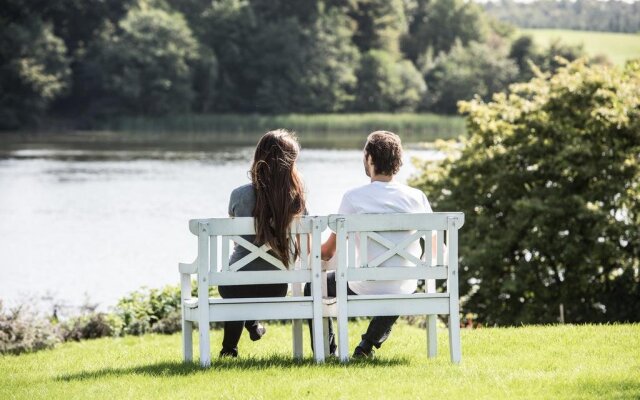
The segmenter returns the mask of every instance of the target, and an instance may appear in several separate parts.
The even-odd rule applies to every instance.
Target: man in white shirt
[[[400,138],[396,134],[385,131],[377,131],[369,134],[364,150],[364,164],[365,172],[371,179],[371,183],[348,191],[343,197],[338,214],[391,213],[422,213],[433,212],[424,193],[394,180],[402,164],[402,147]],[[379,348],[388,337],[398,316],[373,317],[366,332],[362,336],[362,340],[353,353],[353,357],[371,357],[374,353],[373,347]],[[353,281],[348,283],[348,295],[383,294],[409,294],[415,292],[417,285],[417,280],[396,280],[392,281],[357,282]],[[336,235],[332,234],[322,246],[322,260],[332,259],[336,249]],[[369,241],[367,250],[369,261],[385,252],[386,248],[374,241]],[[381,266],[397,266],[412,265],[404,258],[396,255],[381,264]],[[399,242],[411,232],[386,232],[381,234],[393,242]],[[330,272],[327,278],[328,296],[335,296],[335,273]],[[420,243],[416,241],[406,248],[418,258],[421,254]],[[332,325],[330,322],[329,329],[330,352],[334,354],[336,347]],[[310,289],[305,287],[305,292],[309,295]],[[358,242],[355,247],[359,248]]]

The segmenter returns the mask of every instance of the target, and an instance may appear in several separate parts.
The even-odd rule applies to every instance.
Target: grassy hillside
[[[132,398],[223,398],[262,399],[313,398],[331,399],[412,398],[555,398],[638,398],[640,394],[640,325],[572,326],[493,328],[462,331],[463,361],[458,367],[449,363],[446,330],[439,334],[440,353],[435,360],[426,359],[425,331],[402,322],[373,361],[341,365],[334,360],[318,367],[309,358],[297,363],[290,359],[290,325],[269,325],[265,339],[254,343],[244,336],[240,344],[241,358],[234,360],[214,360],[212,369],[201,370],[197,365],[180,363],[180,336],[150,336],[107,339],[65,344],[54,350],[25,355],[0,357],[0,399],[78,398],[107,399]],[[365,325],[360,322],[350,328],[351,343],[353,347]],[[212,335],[212,348],[217,351],[221,337],[219,330]]]
[[[618,65],[624,65],[626,60],[640,57],[640,34],[630,34],[603,32],[584,31],[545,29],[523,29],[522,32],[533,36],[535,41],[542,46],[546,45],[555,38],[559,38],[564,42],[572,44],[576,44],[583,43],[586,51],[590,55],[594,56],[599,54],[603,54],[609,57],[611,61]]]

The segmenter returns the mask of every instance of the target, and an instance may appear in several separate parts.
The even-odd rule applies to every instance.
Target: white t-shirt
[[[339,209],[339,214],[347,215],[352,214],[383,213],[428,213],[433,211],[424,193],[417,189],[393,181],[389,182],[375,181],[369,184],[350,190],[344,195]],[[349,282],[349,286],[355,293],[364,295],[369,294],[411,294],[417,289],[417,280],[394,280],[392,281],[355,281]],[[367,259],[371,261],[389,249],[374,241],[369,239],[367,250]],[[414,266],[411,262],[398,255],[394,255],[379,265],[382,267],[387,266]],[[410,231],[400,231],[396,232],[383,232],[379,234],[393,242],[397,243],[407,236],[415,233]],[[407,247],[407,251],[419,258],[421,254],[420,240],[417,240]],[[359,249],[359,237],[356,237],[355,249]]]

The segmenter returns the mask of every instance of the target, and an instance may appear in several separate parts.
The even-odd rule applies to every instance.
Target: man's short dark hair
[[[402,146],[400,137],[394,133],[387,131],[376,131],[369,134],[364,150],[366,155],[371,156],[375,174],[382,175],[395,175],[399,170],[402,165]]]

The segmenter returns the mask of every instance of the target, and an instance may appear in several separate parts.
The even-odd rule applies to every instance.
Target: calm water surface
[[[127,151],[109,151],[33,148],[7,150],[0,155],[0,298],[10,305],[25,301],[28,297],[49,295],[73,305],[81,304],[86,297],[104,307],[115,304],[118,298],[142,286],[155,287],[178,283],[177,262],[192,262],[196,254],[196,238],[188,232],[188,219],[226,216],[229,194],[233,188],[249,182],[247,175],[253,149],[248,147],[199,152],[174,152],[155,150]],[[346,189],[369,182],[363,172],[361,150],[333,150],[303,149],[298,164],[307,185],[309,210],[312,215],[335,213]],[[428,150],[407,150],[399,180],[404,182],[415,171],[410,158],[437,159],[441,154]]]

